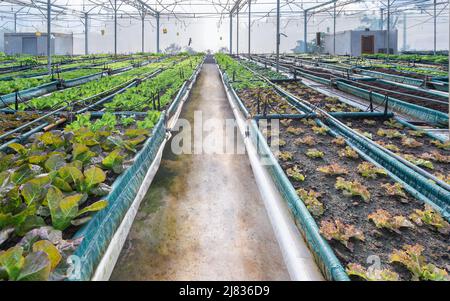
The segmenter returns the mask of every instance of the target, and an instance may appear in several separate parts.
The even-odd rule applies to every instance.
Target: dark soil
[[[238,95],[243,102],[249,113],[253,116],[258,114],[262,114],[266,115],[271,114],[299,114],[300,112],[287,101],[287,100],[277,93],[271,88],[247,88],[249,89],[244,89],[238,92]],[[258,111],[258,99],[260,99],[260,106]]]
[[[340,220],[346,224],[353,224],[358,229],[362,230],[365,236],[365,241],[350,240],[353,244],[353,252],[337,241],[330,241],[330,245],[342,263],[344,267],[351,263],[357,263],[367,268],[367,260],[370,255],[380,256],[382,267],[387,267],[398,273],[403,280],[410,280],[411,276],[408,270],[397,264],[389,264],[389,256],[396,249],[400,249],[406,244],[412,245],[419,244],[425,247],[424,255],[428,261],[441,268],[449,267],[449,236],[442,234],[427,226],[416,227],[412,229],[402,227],[400,235],[386,229],[377,229],[373,223],[368,220],[368,214],[372,213],[379,209],[385,209],[393,215],[402,215],[406,217],[416,209],[423,209],[423,204],[409,195],[404,199],[388,196],[380,186],[385,183],[394,184],[393,180],[386,176],[380,176],[376,179],[370,179],[364,178],[357,172],[357,168],[360,163],[365,162],[361,159],[351,159],[338,157],[338,151],[345,147],[333,144],[331,135],[316,135],[309,126],[302,123],[298,120],[294,120],[288,125],[280,125],[280,138],[286,142],[285,146],[281,147],[282,152],[290,152],[293,156],[293,160],[286,162],[281,161],[280,164],[285,171],[296,164],[307,178],[304,182],[297,182],[291,178],[291,182],[296,189],[302,188],[308,190],[312,189],[323,194],[319,200],[325,205],[325,213],[320,217],[314,217],[320,227],[320,222],[326,220]],[[343,195],[342,191],[335,189],[336,176],[328,176],[315,170],[319,167],[328,165],[337,163],[348,170],[348,174],[343,177],[347,180],[357,180],[367,187],[371,194],[371,200],[367,203],[358,197],[348,197]],[[296,146],[294,140],[308,135],[314,136],[316,144],[311,147],[304,145]],[[310,148],[315,148],[325,153],[324,159],[311,159],[304,154]],[[303,129],[303,134],[297,135],[286,132],[287,126]]]
[[[13,114],[5,113],[0,113],[0,135],[1,135],[17,128],[38,118],[42,116],[41,115],[33,113],[22,112],[18,112]],[[0,143],[4,143],[9,140],[13,139],[37,126],[36,124],[29,126],[18,132],[10,135],[4,139],[0,139]],[[57,120],[55,117],[49,117],[42,121],[51,123]]]
[[[285,82],[278,83],[283,89],[297,97],[308,102],[317,107],[325,110],[331,112],[359,112],[360,110],[356,108],[342,102],[337,98],[327,96],[303,84],[299,81]]]
[[[331,79],[338,77],[339,78],[347,78],[347,74],[344,72],[340,72],[336,71],[332,72],[328,70],[320,68],[307,67],[300,67],[302,68],[297,67],[300,71],[319,77],[330,80]]]
[[[377,67],[377,68],[370,69],[377,72],[379,72],[389,74],[396,75],[400,76],[413,78],[425,80],[425,75],[422,75],[414,73],[403,72],[396,70],[392,68],[381,68]]]
[[[392,144],[396,146],[401,150],[399,154],[410,154],[419,157],[425,153],[437,152],[442,155],[450,156],[450,151],[439,148],[431,143],[435,140],[425,134],[421,137],[416,137],[410,134],[411,129],[394,129],[397,130],[406,137],[415,139],[417,141],[423,144],[423,145],[416,148],[413,148],[402,145],[402,138],[389,138],[377,135],[378,129],[393,129],[383,123],[387,120],[386,119],[374,118],[366,119],[341,119],[346,123],[348,123],[351,128],[360,130],[362,132],[367,132],[371,134],[375,142],[381,141],[382,144]],[[450,163],[447,163],[432,161],[434,168],[433,170],[423,167],[422,168],[432,173],[440,173],[446,175],[450,172]],[[375,121],[375,124],[368,125],[365,120]]]
[[[444,97],[433,95],[429,93],[405,88],[395,85],[391,85],[386,83],[382,83],[377,81],[363,82],[348,81],[348,83],[354,86],[362,88],[367,90],[370,89],[375,92],[404,101],[410,103],[422,106],[439,111],[447,113],[448,111],[448,99]],[[414,96],[427,98],[429,100],[421,99]],[[404,94],[399,94],[395,92],[403,93]],[[388,90],[390,91],[383,91]],[[409,95],[402,95],[407,94]]]

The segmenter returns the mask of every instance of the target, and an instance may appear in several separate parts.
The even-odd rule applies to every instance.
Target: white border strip
[[[161,145],[155,158],[149,169],[137,194],[125,216],[110,242],[107,249],[102,258],[91,280],[94,281],[108,281],[113,271],[127,237],[139,208],[141,203],[147,192],[159,168],[164,148],[171,135],[167,135],[167,136]]]
[[[133,202],[111,240],[106,251],[96,269],[91,281],[108,281],[113,271],[133,223],[141,203],[147,192],[158,170],[161,162],[162,156],[166,143],[170,140],[171,134],[168,133],[161,145],[156,156],[149,169]],[[169,131],[173,129],[181,113],[183,107],[185,103],[189,98],[192,88],[196,81],[202,67],[202,64],[198,69],[196,74],[183,96],[174,115],[168,120],[166,129]]]
[[[250,138],[245,136],[246,130],[249,126],[248,121],[246,121],[237,104],[231,95],[221,75],[226,94],[240,130],[242,136],[245,143],[248,155],[258,187],[280,248],[291,279],[295,281],[323,281],[324,278],[302,236],[285,201],[279,192],[267,170],[265,168],[259,158],[254,145]]]

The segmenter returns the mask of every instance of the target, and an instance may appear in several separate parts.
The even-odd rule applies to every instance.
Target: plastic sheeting
[[[78,279],[68,279],[71,280],[80,280],[89,281],[91,277],[109,244],[109,243],[135,197],[146,175],[149,168],[156,156],[160,146],[164,140],[166,135],[165,118],[165,113],[163,113],[150,138],[145,144],[143,148],[136,156],[132,166],[114,182],[111,193],[107,196],[108,206],[100,212],[96,213],[91,221],[74,236],[77,237],[83,237],[83,241],[74,254],[80,258],[81,264]]]
[[[388,107],[390,110],[397,111],[407,115],[412,116],[420,120],[426,121],[435,124],[447,125],[449,120],[447,114],[431,109],[399,100],[389,96]],[[336,83],[339,90],[349,93],[362,98],[366,100],[370,100],[370,92],[366,90],[338,81]],[[372,99],[374,104],[382,105],[385,101],[385,96],[375,92],[372,92]]]
[[[429,181],[430,179],[416,172],[382,150],[374,145],[374,143],[355,134],[353,131],[332,119],[327,119],[326,123],[341,134],[357,148],[362,151],[380,165],[400,179],[403,182],[409,185],[425,197],[419,197],[422,201],[434,203],[435,207],[437,206],[442,214],[448,217],[449,213],[447,209],[450,204],[450,192]]]
[[[25,90],[20,91],[18,92],[21,99],[26,100],[44,95],[57,90],[60,83],[60,81],[52,81],[52,82],[36,87]],[[0,108],[2,108],[6,107],[11,104],[15,103],[16,95],[16,93],[9,93],[11,94],[7,94],[0,97]]]
[[[296,219],[300,230],[314,256],[316,262],[327,280],[348,281],[349,279],[343,267],[332,250],[328,243],[324,240],[320,234],[319,229],[315,221],[304,204],[298,196],[294,188],[275,158],[272,153],[263,136],[259,130],[256,121],[253,120],[249,130],[250,137],[257,149],[258,155],[267,161],[266,167],[280,193],[284,198]]]
[[[62,82],[62,85],[66,88],[74,87],[100,78],[104,76],[105,73],[104,72],[100,72],[95,74],[85,76],[78,78]]]

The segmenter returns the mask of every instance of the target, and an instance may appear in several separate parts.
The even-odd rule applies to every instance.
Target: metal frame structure
[[[20,16],[29,14],[31,9],[36,9],[39,13],[47,19],[47,31],[51,33],[52,25],[52,20],[62,16],[75,16],[80,19],[84,26],[85,54],[89,54],[89,33],[91,21],[98,19],[102,16],[113,15],[114,29],[114,54],[118,55],[118,14],[124,15],[141,22],[141,51],[145,51],[145,21],[150,15],[156,22],[156,51],[160,53],[160,20],[162,16],[174,17],[179,19],[220,17],[220,23],[224,16],[228,15],[230,24],[229,51],[233,54],[233,18],[236,18],[236,38],[235,54],[242,53],[240,46],[240,14],[248,17],[248,35],[247,55],[251,55],[252,50],[251,45],[252,18],[275,16],[276,20],[275,50],[278,58],[279,56],[282,32],[280,26],[282,17],[303,15],[303,28],[304,52],[308,52],[308,19],[315,15],[325,13],[332,16],[334,41],[334,53],[336,48],[336,17],[349,5],[366,0],[287,0],[283,2],[276,0],[270,2],[262,3],[257,0],[195,0],[202,2],[193,4],[186,0],[84,0],[82,8],[75,9],[68,1],[65,5],[58,4],[58,0],[6,0],[1,3],[18,6],[18,10],[12,12],[12,18],[14,22],[14,31],[17,31],[17,21]],[[380,28],[384,28],[383,24],[387,23],[388,36],[392,26],[392,14],[406,12],[406,6],[415,5],[422,11],[430,15],[433,19],[433,49],[436,54],[437,18],[448,5],[448,0],[378,0],[380,5]],[[183,5],[196,6],[210,6],[215,8],[215,12],[189,12],[174,9]],[[267,4],[273,10],[262,12],[252,7]],[[388,37],[386,48],[390,49],[390,42]],[[51,67],[51,55],[49,55],[49,72]],[[133,11],[123,9],[123,7],[131,7]],[[290,5],[293,5],[299,9],[293,9]],[[438,6],[444,7],[440,12]],[[291,11],[285,11],[288,6]],[[47,38],[51,40],[51,34]],[[404,40],[406,35],[404,30]]]

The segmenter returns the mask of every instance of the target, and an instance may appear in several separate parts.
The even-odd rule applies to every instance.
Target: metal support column
[[[251,0],[248,0],[248,55],[250,58],[251,52]]]
[[[159,11],[156,15],[156,24],[157,22],[156,29],[156,43],[157,53],[160,53],[160,14]]]
[[[433,9],[434,11],[433,15],[434,21],[434,29],[433,33],[434,37],[434,45],[433,52],[435,56],[436,54],[437,36],[437,10],[436,8],[437,4],[436,0],[434,0],[434,4]]]
[[[229,45],[229,54],[232,55],[233,51],[232,52],[233,42],[233,16],[231,12],[229,16],[230,20],[230,28]]]
[[[336,53],[336,2],[334,3],[333,12],[333,55],[337,54]]]
[[[14,15],[14,33],[17,33],[17,12],[15,12]]]
[[[388,0],[387,9],[387,46],[386,53],[389,54],[390,54],[390,29],[391,31],[390,24],[390,10],[391,0]]]
[[[236,16],[236,32],[237,30],[236,35],[236,55],[239,55],[239,7],[237,7]]]
[[[308,52],[307,37],[307,12],[305,9],[304,14],[304,52],[306,53]]]
[[[89,18],[88,13],[84,13],[85,36],[85,55],[88,55],[89,53]]]
[[[146,14],[142,13],[142,33],[141,31],[142,35],[141,40],[142,41],[142,45],[141,52],[144,53],[145,51],[145,15]]]
[[[51,0],[47,0],[47,53],[48,63],[47,61],[48,69],[48,74],[51,75],[52,71],[52,62],[51,43]]]
[[[405,12],[403,15],[403,48],[402,46],[404,52],[405,51],[407,50],[407,17]]]
[[[279,72],[279,57],[280,39],[280,0],[277,0],[277,14],[276,33],[276,71]]]
[[[380,30],[383,30],[384,26],[384,9],[382,8],[380,8],[380,22],[379,27],[380,25]]]
[[[116,57],[118,52],[117,45],[117,0],[114,0],[114,53]]]

